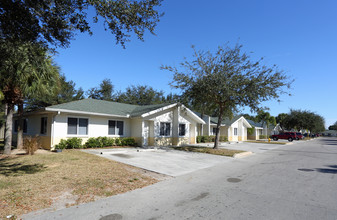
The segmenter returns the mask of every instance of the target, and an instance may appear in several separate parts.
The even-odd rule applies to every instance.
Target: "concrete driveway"
[[[259,143],[243,142],[221,142],[219,146],[219,148],[222,148],[236,150],[249,151],[253,153],[262,153],[270,150],[284,147],[286,145],[278,144]],[[198,144],[193,144],[193,146],[213,147],[214,143],[200,143]],[[297,141],[289,142],[286,140],[283,142],[288,145],[297,144],[295,143],[305,142],[303,141]],[[282,140],[283,141],[279,141],[282,142],[284,141]]]
[[[85,152],[97,155],[106,158],[155,172],[172,176],[178,176],[192,172],[201,169],[208,168],[220,163],[224,163],[229,162],[236,159],[228,157],[199,153],[187,152],[169,149],[164,150],[162,149],[146,149],[124,148],[117,149],[98,149],[82,150]]]

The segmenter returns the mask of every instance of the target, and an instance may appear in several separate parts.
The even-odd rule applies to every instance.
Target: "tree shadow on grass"
[[[0,160],[0,175],[9,176],[19,176],[27,174],[32,174],[44,171],[47,167],[46,167],[42,164],[28,164],[16,163],[12,163],[8,160],[4,159],[2,160]]]

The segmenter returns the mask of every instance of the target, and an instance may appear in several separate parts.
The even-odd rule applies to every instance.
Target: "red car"
[[[303,140],[304,138],[305,137],[301,134],[303,133],[296,133],[296,140]]]
[[[296,132],[284,132],[286,133],[281,133],[277,135],[272,135],[272,139],[275,141],[277,141],[279,139],[286,139],[290,142],[297,139],[297,137]]]

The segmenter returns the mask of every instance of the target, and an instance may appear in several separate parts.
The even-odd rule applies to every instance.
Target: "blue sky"
[[[295,79],[291,92],[292,96],[281,96],[281,103],[270,101],[262,104],[270,108],[269,112],[276,117],[280,113],[287,113],[292,108],[312,111],[321,115],[325,118],[327,127],[337,121],[336,111],[337,107],[336,93],[337,72],[337,1],[333,0],[238,0],[234,1],[220,0],[165,0],[160,9],[165,15],[158,24],[155,37],[148,32],[145,35],[145,42],[140,41],[134,37],[126,45],[126,50],[115,43],[114,37],[109,31],[105,31],[101,23],[93,25],[93,37],[86,34],[78,34],[67,49],[58,49],[59,54],[55,56],[55,61],[61,68],[68,80],[73,80],[77,86],[86,90],[92,87],[98,86],[103,79],[108,78],[113,82],[116,90],[122,90],[131,85],[148,85],[158,90],[163,90],[166,94],[177,91],[172,90],[168,84],[172,79],[172,73],[160,69],[161,64],[178,66],[184,57],[191,58],[193,52],[190,45],[195,45],[197,49],[206,50],[215,50],[219,45],[223,45],[228,42],[232,45],[238,42],[244,46],[243,51],[252,52],[251,56],[254,60],[264,56],[266,66],[276,64],[290,76]]]

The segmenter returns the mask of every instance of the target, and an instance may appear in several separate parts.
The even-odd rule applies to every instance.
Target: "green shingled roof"
[[[50,106],[45,109],[65,110],[78,111],[94,113],[105,114],[125,116],[129,115],[133,117],[136,117],[148,112],[170,105],[170,104],[145,105],[143,106],[134,105],[115,102],[107,101],[92,99],[84,99],[80,100],[56,105]]]
[[[264,126],[260,123],[252,121],[253,120],[246,119],[251,126],[258,127],[262,127]]]

